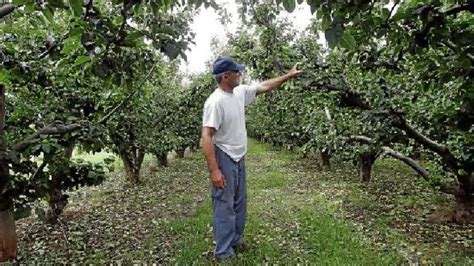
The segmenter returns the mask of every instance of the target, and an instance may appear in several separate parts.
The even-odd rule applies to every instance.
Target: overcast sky
[[[225,42],[226,40],[226,31],[232,32],[236,30],[239,22],[237,11],[237,7],[234,1],[230,0],[220,0],[219,4],[223,3],[231,17],[231,22],[226,28],[219,22],[217,13],[211,8],[206,9],[202,8],[196,16],[192,25],[192,30],[196,33],[195,40],[195,45],[191,45],[191,49],[186,52],[188,60],[187,62],[181,65],[181,70],[186,73],[195,73],[207,71],[205,64],[207,60],[211,57],[211,41],[213,37],[217,37],[220,41]],[[293,13],[288,15],[288,19],[292,21],[296,25],[296,29],[302,30],[308,26],[312,16],[309,8],[306,4],[297,6],[297,8]]]

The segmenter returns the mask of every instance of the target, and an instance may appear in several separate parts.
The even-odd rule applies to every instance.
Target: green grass
[[[257,156],[264,155],[268,152],[272,150],[273,150],[271,146],[266,144],[262,144],[253,139],[249,139],[248,144],[248,154],[251,154]]]
[[[447,241],[428,238],[437,231],[452,242],[459,238],[469,244],[467,227],[450,227],[424,222],[424,212],[434,205],[449,202],[445,196],[436,193],[418,182],[410,170],[393,160],[379,160],[374,168],[373,178],[369,184],[361,184],[352,166],[333,165],[333,171],[322,171],[316,166],[314,161],[302,160],[299,154],[249,140],[249,154],[246,158],[248,193],[248,211],[245,237],[250,249],[223,263],[225,265],[297,264],[312,265],[389,265],[407,263],[435,263],[469,265],[473,253],[459,248],[453,251]],[[205,160],[202,152],[186,154],[185,159],[171,158],[169,167],[163,168],[149,167],[153,164],[151,155],[146,157],[140,186],[133,186],[126,183],[120,170],[112,174],[101,187],[83,188],[75,192],[63,216],[63,226],[51,228],[38,221],[26,220],[19,223],[22,256],[25,264],[43,262],[51,264],[57,262],[102,264],[116,262],[126,264],[141,263],[209,265],[218,263],[213,259],[213,245],[209,183]],[[105,152],[93,155],[82,154],[78,157],[96,163],[108,156]],[[427,224],[418,231],[410,226]]]
[[[72,158],[75,159],[80,159],[93,163],[102,163],[104,159],[111,157],[114,157],[117,162],[120,159],[112,153],[105,152],[93,153],[81,153],[79,154],[75,152]]]
[[[316,194],[294,194],[295,183],[299,179],[292,173],[287,171],[285,165],[291,164],[298,159],[295,155],[280,156],[271,146],[261,144],[251,141],[247,163],[247,168],[249,199],[248,217],[245,236],[250,249],[225,262],[226,265],[252,265],[264,263],[280,263],[284,264],[307,263],[338,265],[342,264],[361,265],[395,263],[400,261],[400,257],[390,252],[381,255],[374,246],[355,231],[350,225],[334,216],[336,209],[330,202]],[[176,241],[174,255],[168,262],[182,264],[203,264],[216,263],[212,258],[212,236],[210,203],[209,199],[192,217],[158,224],[156,230],[175,237]]]
[[[254,177],[259,179],[257,186],[259,186],[255,189],[259,189],[254,193],[258,193],[260,190],[271,189],[280,189],[285,186],[288,182],[288,176],[281,172],[273,171],[267,173],[260,176]]]
[[[315,264],[334,265],[355,265],[396,264],[400,259],[394,254],[386,253],[382,255],[366,240],[361,236],[355,233],[352,228],[343,222],[336,220],[324,210],[316,212],[308,210],[302,210],[299,214],[299,218],[301,222],[301,234],[306,243],[307,250],[311,251],[307,261]]]

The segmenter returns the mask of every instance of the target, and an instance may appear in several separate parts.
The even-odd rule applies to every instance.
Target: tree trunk
[[[413,148],[411,152],[409,153],[409,157],[415,160],[420,160],[421,158],[421,145],[417,143],[416,142],[413,146]]]
[[[5,93],[5,88],[3,84],[0,84],[0,194],[0,218],[0,261],[4,261],[9,259],[16,258],[17,254],[17,238],[12,208],[13,203],[11,198],[2,192],[8,183],[10,178],[9,173],[9,167],[6,154],[7,142],[5,128],[5,116],[6,112]]]
[[[303,152],[303,159],[308,159],[308,152]]]
[[[46,218],[49,223],[53,224],[57,223],[59,217],[62,213],[64,209],[67,204],[68,200],[67,201],[68,196],[63,194],[62,190],[59,186],[55,185],[49,188],[48,194],[49,196],[48,203],[49,207],[47,212],[46,213]],[[52,177],[52,182],[56,183],[59,179],[59,183],[61,177],[55,176]]]
[[[198,140],[192,144],[190,148],[192,152],[195,152],[199,150],[200,148],[200,140]]]
[[[66,173],[58,172],[52,175],[52,179],[49,183],[49,192],[48,190],[49,199],[48,200],[49,208],[46,214],[47,221],[53,224],[57,222],[59,217],[62,213],[68,202],[68,195],[64,195],[62,191],[61,184],[62,179]],[[69,161],[72,156],[75,145],[72,143],[65,147],[64,158]]]
[[[195,147],[195,151],[198,151],[199,150],[201,146],[200,145],[200,139],[196,142]]]
[[[331,169],[330,160],[330,155],[327,149],[323,149],[320,153],[320,158],[319,162],[322,169],[326,170],[330,170]]]
[[[16,258],[17,254],[17,238],[13,213],[12,208],[6,210],[0,211],[0,262]]]
[[[377,153],[372,151],[368,151],[370,152],[362,152],[359,156],[359,167],[360,180],[363,182],[369,182],[371,178],[371,173],[372,167],[377,157]]]
[[[168,165],[168,161],[167,154],[158,154],[156,155],[158,166],[163,167],[167,167]]]
[[[126,174],[126,177],[128,181],[135,184],[139,183],[139,179],[141,166],[143,162],[144,156],[144,152],[138,149],[133,149],[133,152],[123,154],[119,154],[123,162]]]
[[[136,171],[136,167],[133,166],[132,162],[124,161],[123,161],[126,174],[126,178],[129,182],[134,183],[139,183],[139,171]]]
[[[180,148],[176,150],[177,156],[179,158],[184,158],[185,150],[185,148]]]
[[[458,203],[468,208],[468,209],[472,209],[474,206],[474,199],[473,195],[474,191],[474,173],[471,172],[464,175],[459,175],[457,178],[459,182],[459,193],[456,194],[456,198]]]
[[[127,176],[127,180],[130,182],[135,184],[140,182],[140,170],[139,168],[137,172],[137,168],[132,160],[122,158],[124,169],[125,167],[125,173]]]

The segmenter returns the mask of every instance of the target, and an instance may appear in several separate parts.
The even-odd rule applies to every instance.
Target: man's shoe
[[[231,259],[236,256],[234,255],[236,254],[229,256],[223,258],[221,257],[214,256],[215,260],[218,262],[223,262]]]
[[[229,253],[231,254],[227,254],[224,256],[216,256],[214,253],[214,258],[217,262],[221,262],[226,261],[234,257],[235,257],[235,251],[233,250],[232,249]]]
[[[244,252],[248,250],[248,246],[244,240],[241,241],[241,242],[234,247],[233,248],[236,253],[240,253]]]

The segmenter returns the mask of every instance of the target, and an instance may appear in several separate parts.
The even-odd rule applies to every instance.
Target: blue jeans
[[[213,231],[214,239],[216,243],[215,256],[221,259],[225,259],[234,255],[234,248],[241,243],[245,225],[247,202],[246,184],[245,161],[243,157],[238,163],[234,161],[224,152],[215,146],[216,158],[220,169],[226,180],[226,188],[222,189],[212,186],[211,191],[212,199],[213,221]]]

